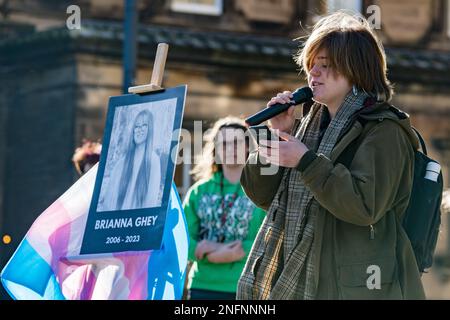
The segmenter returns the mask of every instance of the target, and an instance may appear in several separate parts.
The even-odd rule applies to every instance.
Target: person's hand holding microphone
[[[269,120],[269,125],[272,129],[279,130],[285,132],[291,132],[293,126],[295,121],[294,110],[296,105],[292,105],[285,111],[277,115]],[[271,98],[271,99],[267,104],[267,109],[274,105],[279,104],[289,104],[293,103],[293,96],[292,92],[288,91],[284,91],[283,93],[278,93],[277,96]]]
[[[259,154],[265,161],[278,166],[292,168],[297,166],[301,158],[309,150],[301,141],[290,135],[295,121],[294,110],[294,106],[312,99],[312,93],[310,87],[306,87],[297,90],[293,93],[289,91],[285,91],[272,98],[267,104],[267,108],[252,116],[246,119],[246,122],[251,125],[258,124],[269,119],[270,130],[274,134],[280,137],[280,141],[259,139]]]

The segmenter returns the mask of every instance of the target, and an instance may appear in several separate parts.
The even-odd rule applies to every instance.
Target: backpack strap
[[[426,156],[427,154],[427,150],[424,139],[423,138],[420,134],[417,129],[411,126],[411,127],[415,133],[420,143],[422,151]],[[397,108],[391,105],[389,105],[389,110],[396,114],[400,119],[404,119],[407,117],[405,113]]]
[[[352,162],[357,150],[359,147],[367,132],[374,126],[379,123],[376,121],[369,121],[365,119],[361,118],[355,119],[360,123],[364,131],[348,145],[338,157],[335,161],[335,164],[340,163],[346,167],[350,168],[351,161]]]
[[[372,127],[376,125],[378,121],[372,120],[368,120],[357,115],[356,120],[362,125],[363,131],[360,136],[350,143],[346,148],[336,160],[335,163],[340,163],[349,168],[352,161],[361,142],[365,137],[365,135]],[[404,119],[408,116],[402,111],[398,109],[390,104],[386,104],[389,106],[388,110],[394,113],[399,119]],[[418,138],[420,142],[423,153],[427,156],[427,151],[424,140],[420,134],[416,129],[412,127]],[[370,107],[374,104],[370,100],[366,107]]]
[[[424,139],[423,138],[418,131],[418,130],[413,127],[411,127],[417,136],[420,142],[421,147],[422,151],[426,156],[427,154],[427,150]]]

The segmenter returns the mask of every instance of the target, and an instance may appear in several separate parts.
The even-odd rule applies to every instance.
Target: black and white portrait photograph
[[[164,174],[166,170],[169,156],[173,125],[176,107],[176,99],[169,99],[156,102],[152,102],[129,106],[118,106],[115,111],[108,154],[97,208],[97,212],[139,209],[157,207],[161,205],[165,179]]]
[[[131,251],[159,250],[161,246],[174,178],[175,162],[170,155],[177,154],[183,117],[187,86],[180,86],[149,94],[128,94],[110,97],[99,164],[80,254],[94,254]]]

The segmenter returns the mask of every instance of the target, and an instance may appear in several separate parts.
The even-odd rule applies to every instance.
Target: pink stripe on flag
[[[65,256],[57,252],[66,253],[67,251],[68,241],[70,234],[70,227],[71,219],[66,209],[61,201],[57,200],[46,210],[38,218],[33,224],[26,236],[28,240],[35,250],[50,264],[54,267],[53,257]],[[64,238],[59,238],[61,236]]]
[[[61,258],[58,270],[58,281],[62,286],[62,291],[67,300],[90,300],[92,296],[97,280],[92,269],[92,264],[86,264],[84,261],[78,262],[71,261],[65,258]],[[69,278],[70,276],[70,285],[65,285],[65,281]]]
[[[128,299],[133,300],[143,300],[147,299],[148,293],[148,263],[152,252],[148,252],[137,253],[127,254],[114,254],[114,257],[121,260],[125,267],[125,275],[129,282],[130,295],[129,295]]]
[[[49,243],[52,249],[52,253],[53,253],[51,261],[51,267],[54,272],[56,272],[58,267],[59,262],[59,258],[67,256],[67,252],[69,243],[70,235],[70,223],[66,223],[56,230],[49,238]]]

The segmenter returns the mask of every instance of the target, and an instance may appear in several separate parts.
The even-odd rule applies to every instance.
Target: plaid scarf
[[[285,170],[279,188],[267,213],[267,217],[256,239],[239,282],[237,295],[238,299],[314,299],[316,290],[314,256],[313,243],[317,208],[320,206],[309,189],[302,183],[301,172],[294,168]],[[320,142],[320,125],[326,115],[327,110],[324,105],[314,104],[308,114],[302,119],[294,137],[300,140],[309,148],[328,157],[336,144],[342,130],[348,123],[352,115],[360,109],[368,95],[361,92],[356,96],[350,93],[346,96],[341,106],[329,125]]]

